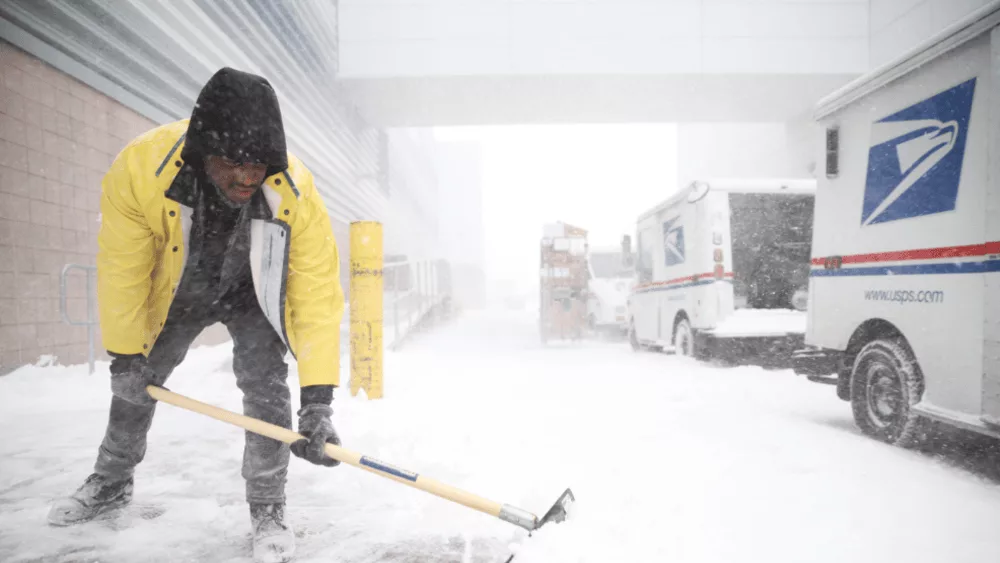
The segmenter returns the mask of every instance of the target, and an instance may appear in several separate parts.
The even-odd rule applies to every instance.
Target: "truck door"
[[[641,340],[648,341],[657,339],[657,319],[656,292],[649,286],[654,280],[654,258],[656,250],[656,240],[655,233],[651,221],[646,224],[640,224],[638,232],[637,281],[640,287],[645,286],[645,289],[633,293],[631,297],[633,302],[631,307],[637,336]]]
[[[696,231],[695,205],[684,204],[679,208],[675,207],[665,211],[658,216],[657,232],[661,247],[656,257],[660,273],[656,276],[665,283],[664,291],[658,292],[657,306],[658,316],[658,340],[671,343],[674,335],[674,326],[678,311],[684,310],[690,316],[694,313],[691,308],[693,291],[684,280],[696,273],[690,256],[693,245],[690,240]]]
[[[995,280],[988,280],[987,285],[984,336],[985,335],[982,392],[982,420],[991,425],[1000,428],[1000,342],[1000,326],[1000,316],[997,305],[1000,300],[1000,284]],[[997,277],[996,273],[986,277]]]
[[[982,412],[982,421],[1000,428],[1000,272],[991,272],[983,275],[985,288],[984,295],[983,333]],[[988,234],[988,241],[1000,241],[1000,233]],[[988,216],[987,223],[1000,223],[996,217]],[[987,232],[995,231],[1000,225],[987,225]],[[990,182],[989,190],[996,191],[995,182]],[[1000,200],[1000,195],[987,195],[990,199]],[[992,256],[987,256],[987,260],[1000,258],[1000,253]],[[987,205],[993,209],[1000,201]]]
[[[983,353],[982,388],[982,421],[1000,428],[1000,272],[988,272],[984,274]],[[1000,249],[996,241],[1000,241],[1000,218],[995,211],[1000,207],[1000,160],[1000,137],[996,133],[1000,120],[996,102],[991,102],[989,114],[988,129],[990,133],[987,151],[988,156],[987,181],[983,182],[987,193],[985,209],[986,219],[985,239],[988,253],[986,260],[1000,259]],[[993,70],[984,76],[989,76],[994,95],[1000,83],[1000,73],[996,70],[998,46],[1000,42],[1000,29],[994,28],[991,33]]]

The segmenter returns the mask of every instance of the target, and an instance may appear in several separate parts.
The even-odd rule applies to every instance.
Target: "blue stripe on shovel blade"
[[[375,459],[364,456],[360,460],[360,464],[387,474],[413,482],[417,482],[418,474],[399,469],[391,466]]]

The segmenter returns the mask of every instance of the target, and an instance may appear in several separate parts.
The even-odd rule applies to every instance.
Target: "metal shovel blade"
[[[550,521],[555,522],[561,522],[565,520],[567,515],[566,507],[571,503],[576,501],[571,489],[567,488],[537,524],[536,530],[540,528]]]
[[[550,521],[559,523],[565,520],[567,516],[567,512],[566,508],[570,503],[575,502],[575,497],[570,488],[567,488],[552,506],[538,522],[529,533],[529,538],[533,531],[540,528]],[[512,554],[504,563],[512,563],[516,554]]]

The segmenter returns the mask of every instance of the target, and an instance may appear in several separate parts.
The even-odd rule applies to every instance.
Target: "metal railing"
[[[392,262],[383,266],[384,294],[383,329],[383,340],[387,348],[396,350],[412,332],[432,315],[441,312],[451,298],[447,263],[439,261]],[[95,345],[98,320],[95,314],[96,298],[94,290],[96,267],[77,264],[65,264],[60,275],[60,313],[64,323],[75,326],[86,326],[88,334],[88,362],[90,373],[94,373],[96,353]],[[68,308],[68,281],[72,270],[82,270],[86,278],[86,300],[87,316],[86,320],[71,319]],[[348,329],[347,312],[345,311],[343,331]]]
[[[383,339],[388,349],[396,350],[415,329],[446,306],[450,297],[447,262],[439,261],[416,261],[383,264],[384,301],[383,324]]]
[[[95,304],[94,279],[96,275],[96,267],[77,264],[66,264],[61,271],[60,280],[60,313],[64,322],[73,326],[86,326],[88,337],[88,357],[89,373],[93,374],[95,370],[95,327],[99,324],[94,314]],[[68,298],[67,281],[71,270],[78,270],[83,271],[86,278],[86,299],[87,319],[83,321],[75,320],[70,317],[67,305]]]

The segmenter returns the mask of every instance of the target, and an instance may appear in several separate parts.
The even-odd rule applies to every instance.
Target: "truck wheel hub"
[[[868,409],[872,422],[884,428],[894,423],[900,414],[903,398],[900,384],[894,373],[887,366],[876,364],[869,368],[868,373],[867,397]]]

